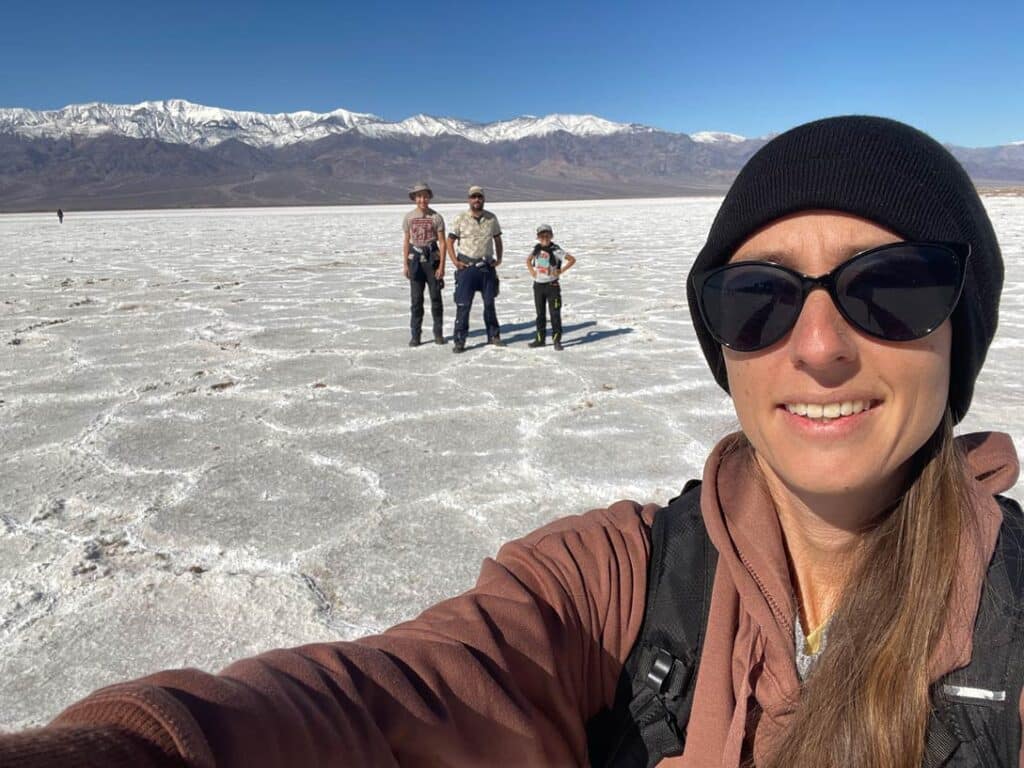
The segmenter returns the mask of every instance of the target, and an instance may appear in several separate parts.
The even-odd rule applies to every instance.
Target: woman
[[[988,218],[964,171],[939,144],[908,126],[878,118],[844,117],[804,125],[772,140],[745,166],[726,198],[687,282],[693,323],[715,377],[734,399],[743,434],[727,437],[708,459],[699,496],[700,514],[717,556],[683,754],[663,760],[669,766],[916,766],[949,758],[952,764],[1013,764],[1019,757],[996,754],[1006,740],[962,733],[937,757],[930,718],[935,685],[972,660],[973,629],[1004,513],[996,496],[1015,482],[1018,462],[1008,437],[992,434],[954,442],[951,427],[964,415],[995,327],[1002,276],[1001,256]],[[56,766],[73,754],[78,765],[584,765],[602,714],[621,699],[623,669],[643,628],[656,507],[624,503],[561,520],[507,546],[485,563],[475,588],[378,637],[271,652],[233,665],[216,677],[192,670],[169,672],[102,690],[66,710],[48,728],[0,740],[0,764]],[[1004,673],[1003,702],[1019,744],[1019,681]],[[1018,595],[988,592],[986,599],[1015,603]]]

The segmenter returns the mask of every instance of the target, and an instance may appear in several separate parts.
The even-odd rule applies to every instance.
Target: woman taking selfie
[[[843,116],[801,126],[773,139],[748,162],[729,191],[686,283],[693,322],[713,376],[732,398],[742,431],[723,438],[707,460],[702,481],[663,509],[628,502],[557,521],[502,548],[496,559],[485,561],[476,587],[377,637],[276,651],[234,664],[218,675],[180,669],[104,689],[65,710],[49,727],[0,739],[3,765],[298,766],[666,765],[686,768],[1000,766],[1018,765],[1020,748],[1022,528],[1019,507],[998,495],[1014,484],[1019,468],[1010,438],[993,432],[954,439],[952,428],[964,416],[995,328],[1003,272],[1000,251],[984,208],[965,172],[942,146],[909,126],[879,118]]]

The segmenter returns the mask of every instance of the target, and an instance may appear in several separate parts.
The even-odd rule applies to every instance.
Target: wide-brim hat
[[[418,182],[409,190],[409,198],[414,201],[416,195],[421,192],[427,192],[432,199],[433,195],[432,190],[426,182]]]

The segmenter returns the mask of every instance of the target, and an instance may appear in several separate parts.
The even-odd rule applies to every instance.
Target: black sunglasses
[[[970,248],[969,244],[946,242],[898,242],[860,252],[825,275],[813,278],[772,262],[747,261],[727,264],[696,277],[695,286],[700,312],[708,329],[717,342],[736,351],[750,352],[763,349],[779,341],[794,327],[809,293],[818,287],[827,291],[841,315],[853,326],[871,336],[889,341],[907,341],[922,338],[936,329],[952,314],[962,291]]]

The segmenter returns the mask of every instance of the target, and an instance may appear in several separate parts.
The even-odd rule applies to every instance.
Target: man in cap
[[[484,189],[474,185],[468,189],[469,210],[457,217],[448,236],[448,253],[457,270],[455,296],[457,308],[454,330],[454,353],[464,352],[468,330],[469,316],[474,294],[479,291],[484,301],[484,320],[489,344],[500,347],[505,345],[501,339],[494,301],[498,291],[498,277],[495,269],[502,263],[503,246],[500,226],[496,217],[484,208]]]
[[[445,225],[442,217],[428,206],[434,194],[426,182],[419,182],[409,191],[409,196],[416,204],[416,208],[405,216],[403,222],[403,269],[405,277],[409,280],[411,293],[410,348],[421,344],[421,331],[424,312],[424,286],[429,287],[434,340],[435,344],[444,344],[442,291],[445,266],[443,247],[445,240]]]

